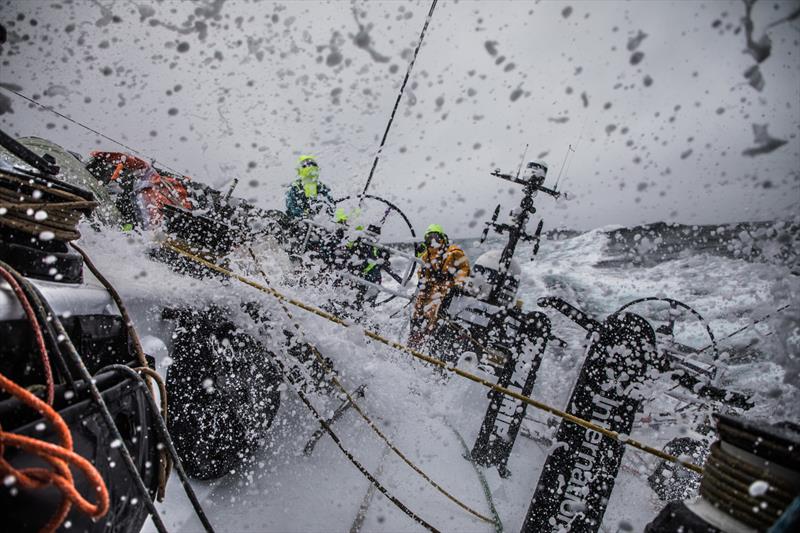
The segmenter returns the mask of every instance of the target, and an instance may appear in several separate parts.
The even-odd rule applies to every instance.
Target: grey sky
[[[701,223],[786,217],[800,212],[800,73],[798,19],[769,28],[773,54],[759,65],[766,84],[759,92],[742,75],[755,61],[745,50],[745,31],[735,32],[745,11],[743,2],[649,2],[440,2],[370,190],[403,206],[418,229],[438,221],[457,236],[475,235],[498,201],[509,207],[517,201],[507,185],[487,174],[496,167],[515,171],[526,143],[530,144],[527,160],[546,152],[552,186],[570,143],[576,147],[563,186],[574,198],[557,204],[543,198],[538,204],[549,228],[559,225],[580,228],[659,221]],[[300,152],[318,155],[323,177],[340,196],[361,191],[430,3],[381,2],[357,3],[361,34],[350,3],[213,1],[195,5],[189,2],[2,0],[0,19],[10,38],[0,49],[0,82],[21,87],[22,92],[203,181],[220,187],[236,175],[243,178],[237,193],[268,207],[282,207],[284,186],[294,175],[293,165]],[[0,114],[0,127],[13,134],[44,136],[76,151],[119,148],[12,97],[12,113]],[[753,10],[756,40],[767,25],[799,8],[799,1],[759,1]],[[741,153],[754,146],[753,124],[768,124],[769,135],[789,142],[770,153],[749,158]]]

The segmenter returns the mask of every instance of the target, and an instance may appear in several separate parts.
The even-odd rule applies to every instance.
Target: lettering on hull
[[[526,314],[516,313],[507,316],[501,330],[505,333],[502,339],[508,358],[505,366],[498,380],[499,385],[526,396],[531,394],[537,373],[550,331],[550,322],[544,314],[536,312]],[[501,476],[506,477],[510,474],[507,463],[526,411],[527,404],[492,390],[489,394],[489,404],[477,439],[471,453],[474,460],[484,466],[496,466]]]
[[[619,470],[625,445],[604,437],[600,433],[563,420],[556,433],[556,442],[563,443],[550,453],[543,468],[522,528],[523,533],[566,531],[585,533],[593,533],[599,530]],[[568,405],[569,412],[602,427],[623,434],[630,434],[639,402],[636,390],[645,382],[650,368],[658,368],[655,350],[655,335],[649,323],[637,315],[625,314],[611,317],[601,324],[587,352],[587,356]]]

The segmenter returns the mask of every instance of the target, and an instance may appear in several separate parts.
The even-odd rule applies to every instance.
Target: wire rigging
[[[579,135],[574,147],[570,143],[563,162],[554,186],[554,190],[558,190],[558,186],[562,177],[562,174],[565,170],[566,165],[566,172],[564,175],[565,182],[569,174],[569,170],[573,159],[570,155],[576,153],[577,149],[581,142],[584,132],[587,118],[584,119]]]
[[[791,304],[786,304],[773,312],[765,315],[755,320],[725,336],[718,340],[721,341],[728,339],[766,320],[774,315],[783,311],[791,307]],[[714,342],[698,350],[698,354],[706,351],[710,348],[715,347]]]
[[[400,450],[395,446],[358,404],[353,396],[344,386],[330,367],[315,344],[308,341],[295,318],[283,300],[278,300],[281,308],[291,322],[292,326],[301,336],[306,344],[311,348],[314,355],[317,360],[329,375],[332,382],[346,398],[355,411],[362,417],[370,428],[386,445],[396,455],[435,489],[457,505],[472,515],[487,523],[494,524],[495,520],[481,514],[465,504],[428,476],[421,468],[416,465]],[[252,249],[248,247],[248,251],[267,287],[272,287],[258,259]]]
[[[381,154],[385,144],[395,116],[414,65],[416,60],[426,32],[433,15],[438,0],[432,0],[430,8],[424,24],[418,41],[393,108],[379,147],[374,159],[371,169],[364,187],[360,195],[359,199],[363,198],[366,194],[372,180]]]
[[[565,154],[565,156],[554,186],[554,190],[557,190],[560,181],[565,167],[570,154],[570,153],[575,151],[572,146],[572,144],[569,144],[568,149]]]
[[[63,119],[97,135],[130,151],[146,159],[150,159],[155,164],[155,159],[132,147],[82,123],[68,116],[57,111],[51,107],[43,104],[23,94],[4,85],[0,85],[0,87],[10,92],[34,105],[39,107],[56,115]],[[185,175],[188,173],[176,171],[162,162],[158,162],[159,165],[172,172],[179,175]]]
[[[418,351],[401,343],[387,338],[371,330],[363,329],[363,335],[369,338],[408,354],[423,361],[481,385],[487,388],[518,400],[540,410],[551,414],[585,428],[590,429],[625,445],[630,446],[670,462],[678,464],[697,473],[703,473],[702,467],[620,434],[534,399],[496,384],[491,381]],[[285,302],[345,327],[352,326],[344,320],[314,306],[286,296],[278,291],[208,261],[166,242],[163,246],[199,264]]]

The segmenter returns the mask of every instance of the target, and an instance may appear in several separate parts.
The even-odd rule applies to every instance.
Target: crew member
[[[381,268],[389,268],[387,253],[369,242],[377,240],[381,228],[371,225],[366,229],[360,225],[355,226],[355,234],[350,234],[347,226],[350,216],[341,208],[337,208],[335,215],[337,229],[325,247],[326,251],[322,256],[324,261],[334,270],[340,272],[345,272],[379,286],[382,280]],[[356,296],[354,306],[360,309],[365,302],[373,302],[377,296],[377,290],[355,282]]]
[[[463,286],[470,274],[469,260],[463,250],[457,244],[450,244],[448,237],[440,224],[431,224],[427,229],[424,236],[424,248],[419,256],[423,263],[419,273],[419,289],[414,304],[409,341],[409,345],[414,348],[420,348],[428,337],[436,332],[439,320],[439,312],[442,304],[454,288]]]
[[[286,195],[286,213],[289,217],[297,219],[308,218],[313,218],[321,212],[331,219],[334,214],[334,203],[329,187],[319,181],[320,169],[314,157],[309,155],[303,155],[298,159],[297,178],[290,185]]]

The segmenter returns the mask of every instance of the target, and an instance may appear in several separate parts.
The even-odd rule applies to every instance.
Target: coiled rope
[[[279,300],[279,304],[294,328],[301,336],[303,340],[311,349],[316,359],[325,370],[331,381],[346,398],[352,407],[364,420],[368,426],[385,444],[395,454],[405,463],[435,489],[461,508],[484,522],[495,525],[496,521],[476,511],[454,496],[435,481],[413,462],[400,450],[396,447],[363,410],[326,362],[324,357],[314,343],[307,340],[300,326],[283,300]],[[268,279],[252,249],[248,247],[248,251],[267,287],[271,287]]]
[[[64,521],[73,505],[92,518],[100,518],[107,513],[110,505],[108,490],[99,472],[85,459],[73,451],[72,437],[64,420],[52,407],[54,396],[53,378],[41,328],[27,296],[19,283],[10,271],[0,264],[0,273],[12,289],[28,317],[41,356],[46,382],[46,401],[42,401],[32,393],[15,383],[0,373],[0,388],[43,416],[50,422],[57,435],[60,445],[5,431],[0,426],[0,476],[11,480],[26,489],[39,489],[53,484],[62,494],[63,498],[56,512],[42,528],[43,532],[55,531]],[[16,469],[4,457],[5,445],[16,447],[41,458],[52,466],[53,470],[37,467]],[[75,485],[70,465],[80,470],[97,490],[97,503],[93,504],[81,496]]]
[[[712,445],[699,490],[700,495],[715,507],[755,530],[762,531],[769,529],[791,504],[798,495],[797,473],[800,468],[800,455],[797,450],[796,440],[778,438],[767,433],[760,432],[756,426],[749,426],[746,421],[741,427],[728,417],[717,417],[717,428],[720,440]],[[763,490],[754,490],[756,482],[763,484]]]
[[[0,373],[0,387],[46,418],[57,433],[60,445],[5,431],[0,428],[0,474],[5,479],[11,479],[25,489],[39,489],[53,484],[62,494],[63,498],[56,512],[41,529],[42,532],[53,532],[63,523],[73,505],[82,512],[96,519],[102,517],[108,512],[110,503],[108,490],[100,474],[90,462],[73,451],[72,437],[64,420],[52,407]],[[15,469],[4,457],[4,449],[7,445],[19,448],[38,457],[51,465],[54,470],[38,467]],[[70,466],[80,470],[92,486],[96,488],[96,503],[88,502],[76,489]]]
[[[206,531],[214,532],[196,497],[172,444],[164,420],[168,415],[166,388],[160,376],[149,366],[139,338],[127,309],[115,288],[99,271],[86,253],[71,241],[81,237],[77,227],[82,215],[90,213],[97,203],[69,190],[69,186],[33,176],[26,178],[3,172],[0,176],[0,224],[44,240],[54,239],[69,242],[83,258],[86,265],[112,296],[126,325],[141,372],[157,383],[161,402],[161,416],[155,404],[151,383],[134,374],[135,378],[145,384],[147,399],[167,445],[167,451],[160,447],[158,499],[163,500],[167,481],[171,467],[175,465],[186,493]],[[0,269],[18,297],[35,332],[36,342],[42,354],[48,393],[48,400],[52,400],[52,375],[46,350],[41,333],[45,328],[50,348],[64,378],[74,390],[75,384],[64,357],[65,352],[73,366],[89,388],[91,399],[96,405],[114,440],[124,441],[95,383],[57,316],[37,288],[5,262],[0,261]],[[158,531],[166,533],[166,529],[126,446],[122,445],[118,451]],[[26,437],[3,432],[3,442],[14,443],[32,450],[31,444],[25,442]],[[49,522],[53,530],[60,525],[69,510],[62,507],[58,515]],[[22,146],[17,144],[18,151],[31,157],[22,159],[40,169],[45,164],[36,165],[38,158],[35,154],[25,154]],[[57,476],[51,481],[64,491],[69,489],[68,485]],[[91,465],[80,456],[68,458],[74,463]],[[76,500],[78,507],[94,512],[80,501]],[[106,503],[103,515],[108,509],[108,496],[106,492]],[[61,472],[60,464],[50,462]],[[65,475],[72,476],[65,466]],[[94,471],[101,484],[103,479]],[[118,365],[126,370],[134,372],[127,367]],[[70,493],[71,501],[76,498]]]
[[[673,463],[678,464],[692,471],[702,474],[702,467],[674,456],[581,418],[496,384],[488,380],[418,351],[399,342],[388,339],[373,331],[364,329],[364,336],[396,349],[428,363],[505,395],[514,398],[535,408],[549,413],[580,426],[597,432],[611,439]],[[351,327],[347,322],[321,309],[286,296],[276,290],[214,264],[186,251],[181,250],[167,242],[164,246],[197,263],[285,302],[345,327]]]
[[[88,268],[107,290],[116,304],[125,323],[139,366],[146,367],[148,363],[131,318],[121,298],[113,286],[99,271],[85,251],[71,241],[80,238],[78,225],[83,215],[88,215],[98,204],[94,201],[68,190],[68,186],[44,178],[17,176],[7,172],[1,172],[0,180],[0,224],[43,241],[54,240],[68,242],[82,257]],[[21,288],[8,271],[4,271],[3,276],[17,295],[34,332],[36,343],[42,356],[47,392],[47,403],[51,404],[54,387],[52,373],[41,330],[31,305]],[[171,464],[170,459],[162,448],[159,452],[159,483],[157,497],[163,502]],[[19,145],[15,145],[19,154],[28,164],[36,164],[39,157]],[[164,405],[163,416],[166,416],[166,394],[161,394],[161,400]],[[148,392],[154,393],[152,386],[148,380]],[[61,372],[68,377],[70,372]],[[57,343],[52,348],[58,350]]]
[[[69,360],[77,371],[80,377],[88,387],[91,399],[97,407],[101,417],[108,429],[112,440],[124,442],[123,438],[101,394],[93,377],[88,370],[60,320],[47,301],[35,286],[4,262],[0,260],[0,267],[9,271],[15,278],[33,304],[45,310],[47,322],[54,327],[58,347],[63,348]],[[123,445],[118,448],[124,464],[149,512],[156,528],[160,532],[166,532],[166,528],[159,515],[127,447]]]
[[[758,497],[751,495],[749,489],[756,481],[763,481],[767,477],[766,472],[738,459],[723,449],[718,441],[711,446],[711,452],[705,466],[706,474],[701,482],[699,492],[701,496],[713,505],[743,523],[759,531],[767,530],[789,505],[796,495],[790,485],[781,483],[776,479],[770,478],[767,491]]]
[[[0,216],[0,226],[4,226],[39,237],[43,240],[52,239],[67,241],[78,239],[80,235],[77,226],[83,213],[97,207],[97,202],[88,200],[76,194],[55,186],[49,186],[43,181],[32,178],[28,179],[0,172],[0,209],[4,210]]]

